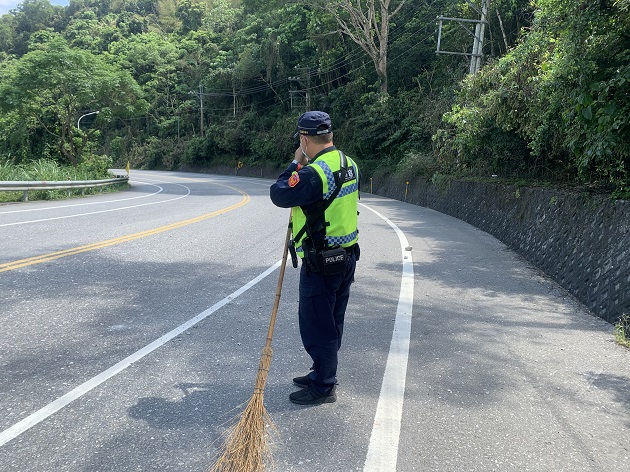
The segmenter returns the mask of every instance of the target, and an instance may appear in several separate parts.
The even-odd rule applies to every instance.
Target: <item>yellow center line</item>
[[[69,256],[111,246],[180,228],[192,224],[229,212],[247,204],[252,197],[238,189],[234,189],[243,195],[243,199],[239,202],[235,204],[210,213],[205,214],[189,219],[145,231],[128,235],[91,244],[68,249],[6,263],[0,264],[0,273]]]

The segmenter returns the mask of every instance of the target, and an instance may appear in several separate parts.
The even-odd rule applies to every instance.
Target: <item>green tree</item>
[[[70,48],[64,38],[56,37],[52,41],[14,61],[1,71],[0,82],[0,110],[11,115],[13,126],[4,125],[13,132],[3,139],[4,147],[17,145],[29,147],[33,150],[42,149],[51,156],[76,165],[80,163],[83,150],[89,146],[90,132],[77,129],[77,121],[80,115],[89,111],[100,110],[99,119],[106,121],[114,117],[132,116],[146,110],[146,103],[142,98],[142,91],[130,75],[116,67],[106,63],[102,58],[86,51]],[[20,135],[15,135],[21,126],[23,130]],[[32,155],[37,158],[42,156]]]
[[[122,68],[130,72],[135,79],[143,88],[145,97],[149,105],[148,112],[151,122],[159,126],[161,120],[170,118],[175,114],[179,104],[181,94],[177,90],[183,79],[181,72],[183,65],[181,59],[183,52],[177,44],[166,36],[155,33],[147,33],[133,36],[111,44],[107,56],[112,61]]]
[[[208,11],[203,23],[204,27],[215,33],[231,34],[238,24],[239,18],[242,13],[243,9],[239,7],[234,7],[229,0],[214,0],[211,7]]]
[[[181,33],[186,34],[191,31],[195,31],[200,29],[202,25],[204,16],[207,10],[207,6],[204,2],[196,0],[180,0],[177,6],[177,9],[175,15],[181,22]]]
[[[71,47],[75,47],[92,51],[93,52],[99,52],[100,46],[100,31],[102,26],[96,15],[92,10],[83,10],[72,18],[64,31],[64,36],[68,41]]]
[[[177,0],[157,0],[156,7],[157,17],[161,30],[167,33],[172,33],[181,27],[181,21],[177,16]]]
[[[15,16],[8,14],[0,16],[0,62],[4,56],[8,55],[9,51],[12,51],[15,38]]]
[[[14,22],[15,36],[13,48],[10,52],[19,55],[25,54],[28,49],[29,40],[31,35],[41,30],[48,29],[59,31],[62,26],[63,8],[59,6],[54,6],[50,4],[48,0],[25,0],[12,12],[15,18]]]

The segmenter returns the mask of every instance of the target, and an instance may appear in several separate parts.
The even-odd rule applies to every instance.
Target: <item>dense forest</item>
[[[430,179],[491,177],[568,184],[610,192],[622,199],[630,194],[630,0],[493,0],[487,9],[481,69],[473,75],[469,68],[475,24],[444,19],[439,32],[441,54],[436,54],[439,16],[479,20],[482,0],[71,0],[66,7],[53,6],[46,0],[26,0],[13,11],[0,17],[0,166],[49,159],[68,165],[101,168],[130,164],[135,168],[168,169],[199,169],[239,162],[251,167],[279,165],[292,156],[295,120],[306,109],[323,109],[332,115],[336,142],[361,163],[365,176],[378,172],[396,172],[407,177],[422,175]]]

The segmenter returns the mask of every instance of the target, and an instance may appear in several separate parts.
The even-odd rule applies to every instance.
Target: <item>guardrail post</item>
[[[24,190],[23,193],[22,201],[26,202],[27,200],[28,202],[28,191],[26,190]]]

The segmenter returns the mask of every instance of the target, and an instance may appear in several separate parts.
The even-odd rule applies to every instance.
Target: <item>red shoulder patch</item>
[[[290,187],[294,187],[298,184],[300,180],[299,175],[298,173],[294,171],[290,177],[288,181],[289,188]]]

